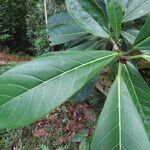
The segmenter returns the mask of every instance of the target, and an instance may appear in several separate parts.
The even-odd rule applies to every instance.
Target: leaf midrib
[[[135,38],[135,36],[131,34],[126,31],[122,31],[122,33],[123,33],[131,37],[131,38]]]
[[[112,53],[114,54],[111,54],[107,56],[102,57],[98,59],[93,60],[84,64],[82,64],[65,72],[62,73],[56,76],[51,78],[51,79],[45,81],[40,84],[39,84],[36,86],[30,89],[15,97],[9,101],[0,106],[1,109],[3,107],[14,99],[20,96],[29,91],[34,89],[39,86],[48,82],[55,79],[55,78],[60,77],[63,75],[64,75],[70,72],[83,67],[84,66],[91,64],[104,59],[106,58],[110,58],[109,57],[117,55],[117,53]]]
[[[81,22],[77,20],[74,16],[75,15],[71,15],[73,14],[68,10],[68,11],[70,15],[75,21],[76,22],[83,28],[86,28],[87,31],[95,36],[99,36],[93,32],[94,31],[89,30],[87,26],[85,26],[81,23],[79,23]],[[104,32],[108,39],[109,35],[104,29],[102,26],[101,27],[97,21],[95,21],[95,19],[91,16],[92,15],[88,13],[81,7],[80,8],[81,10],[86,12],[86,14],[90,16],[91,18],[91,20],[92,18],[94,22],[99,25],[99,26],[101,31]],[[69,9],[70,9],[70,8],[69,7]]]
[[[81,32],[74,33],[62,34],[58,34],[52,37],[62,37],[74,35],[81,35],[79,34],[83,35],[81,34],[87,34],[89,32],[83,31]]]
[[[117,38],[118,38],[119,33],[118,35],[118,22],[115,9],[115,3],[112,4],[112,5],[115,18],[115,22],[116,24],[115,28],[116,32],[115,30]]]
[[[139,42],[139,43],[134,45],[135,48],[141,44],[149,39],[150,39],[150,36],[149,36],[144,39],[140,41]]]
[[[143,58],[147,60],[149,63],[150,59],[150,55],[146,54],[148,55],[144,54],[143,53]]]
[[[122,144],[122,137],[121,133],[122,129],[121,118],[121,76],[122,66],[119,62],[118,76],[118,111],[119,111],[118,115],[119,119],[118,117],[119,121],[119,150],[121,150]]]
[[[127,68],[126,65],[124,65],[128,76],[129,78],[129,82],[130,80],[131,86],[132,88],[137,101],[139,108],[140,106],[140,111],[142,115],[142,116],[146,122],[148,121],[146,119],[142,108],[138,97],[136,93],[136,91],[134,85],[130,76],[130,73],[129,73]],[[148,123],[146,123],[146,124],[147,124]]]

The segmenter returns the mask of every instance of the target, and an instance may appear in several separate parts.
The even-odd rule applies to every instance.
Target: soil
[[[18,62],[22,62],[31,60],[32,58],[28,56],[22,57],[23,56],[18,56],[16,55],[3,52],[0,52],[0,64],[4,64],[16,62],[17,63]]]

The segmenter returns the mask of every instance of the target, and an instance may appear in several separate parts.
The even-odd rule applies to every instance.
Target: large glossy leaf
[[[69,50],[86,50],[93,49],[94,50],[96,45],[98,45],[98,42],[97,37],[93,37],[95,36],[91,37],[89,40],[88,38],[86,42],[85,39],[82,43],[82,41],[79,41],[79,43],[76,43],[78,44],[68,49]]]
[[[128,29],[130,30],[122,31],[121,33],[124,39],[129,43],[133,45],[137,36],[139,32],[138,30],[132,29]]]
[[[68,13],[64,12],[53,16],[49,18],[49,22],[48,35],[51,42],[51,45],[55,45],[62,44],[68,42],[69,42],[78,38],[82,38],[81,37],[88,34],[88,32],[79,26],[78,23],[77,23],[72,19]]]
[[[85,29],[89,32],[96,36],[105,37],[103,38],[108,38],[109,36],[107,32],[106,33],[107,27],[107,22],[105,17],[102,11],[95,2],[91,1],[83,0],[77,1],[79,0],[66,0],[66,4],[67,8],[68,11],[75,20]]]
[[[70,16],[68,12],[64,11],[64,12],[59,13],[52,16],[48,18],[48,28],[50,28],[58,25],[67,23],[71,21],[74,21],[72,17]]]
[[[132,64],[128,63],[124,65],[123,66],[123,70],[122,75],[124,78],[126,84],[131,95],[135,105],[141,117],[146,129],[147,129],[147,133],[148,133],[150,137],[150,89],[140,74],[137,70]]]
[[[124,19],[123,21],[125,22],[137,19],[138,18],[145,15],[150,12],[150,0],[133,0],[129,1],[129,4],[127,10],[126,10],[124,15]]]
[[[86,45],[86,43],[91,43],[91,45],[95,43],[98,39],[98,37],[96,37],[91,34],[87,34],[87,35],[81,37],[83,38],[78,38],[72,41],[70,41],[70,42],[65,44],[67,51],[68,49],[73,50],[85,50],[86,48],[85,49],[86,46],[84,48],[84,43]],[[90,49],[95,50],[93,48]],[[82,45],[83,43],[83,47]]]
[[[79,51],[66,51],[53,54],[48,54],[42,57],[36,59],[32,61],[18,66],[6,72],[0,76],[0,129],[5,128],[14,128],[24,126],[33,122],[41,118],[45,115],[52,111],[63,103],[67,100],[78,91],[89,81],[104,67],[118,56],[118,54],[106,51],[89,51],[85,52]]]
[[[52,42],[51,45],[51,46],[60,44],[68,42],[74,40],[78,38],[80,38],[85,35],[89,33],[81,28],[80,27],[77,23],[73,22],[69,22],[71,23],[62,24],[58,26],[54,26],[54,27],[50,29],[48,33],[50,41]]]
[[[117,0],[106,0],[106,5],[107,13],[110,25],[111,26],[113,31],[114,31],[116,39],[118,40],[119,37],[121,32],[121,26],[123,15],[122,8],[119,1]]]
[[[141,120],[136,108],[133,103],[132,98],[125,84],[123,79],[120,75],[120,72],[119,74],[112,86],[109,93],[105,104],[97,124],[96,132],[95,132],[91,146],[91,150],[99,150],[97,149],[104,150],[146,150],[150,149],[150,144]]]
[[[150,18],[148,18],[146,22],[142,28],[137,36],[137,37],[134,43],[134,49],[145,50],[150,50]]]
[[[90,49],[95,50],[100,50],[107,49],[106,47],[109,42],[109,41],[103,39],[99,39],[99,38],[92,35],[93,36],[87,35],[89,37],[85,37],[85,40],[83,36],[81,39],[77,40],[75,40],[71,42],[67,45],[70,47],[66,50],[92,50]]]

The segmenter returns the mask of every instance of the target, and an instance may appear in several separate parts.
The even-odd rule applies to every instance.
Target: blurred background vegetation
[[[0,0],[0,51],[20,53],[32,55],[38,55],[46,51],[50,51],[49,44],[47,34],[45,21],[44,6],[44,0],[23,0],[25,1],[19,0]],[[61,11],[66,8],[65,7],[62,0],[46,0],[47,6],[47,13],[48,17],[54,14]]]

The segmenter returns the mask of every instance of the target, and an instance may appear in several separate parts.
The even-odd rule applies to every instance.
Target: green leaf
[[[137,37],[134,43],[134,49],[145,50],[150,50],[150,18],[148,18],[146,22],[142,28],[137,36]]]
[[[85,42],[85,39],[83,43],[82,44],[80,40],[80,44],[74,46],[66,50],[88,50],[93,49],[94,50],[96,45],[98,45],[98,42],[97,37],[93,37],[93,36],[88,40],[87,38],[88,41]]]
[[[85,29],[89,32],[96,36],[107,38],[109,37],[108,33],[106,32],[107,28],[107,22],[105,17],[102,11],[95,2],[91,1],[83,0],[77,1],[79,0],[66,0],[66,6],[68,11],[73,18]]]
[[[128,29],[130,30],[122,31],[121,33],[124,39],[129,43],[133,45],[133,43],[134,43],[137,36],[139,32],[138,30],[132,29]]]
[[[132,98],[121,75],[121,65],[119,68],[119,72],[118,76],[112,86],[109,93],[105,104],[97,124],[96,132],[95,132],[91,146],[91,150],[98,150],[99,148],[102,150],[146,150],[150,149],[150,144],[141,120],[136,108],[132,100]]]
[[[127,10],[125,12],[123,22],[125,22],[129,21],[134,20],[145,15],[150,12],[150,1],[148,0],[131,0],[133,1],[129,1],[129,4]]]
[[[144,41],[143,41],[134,47],[134,49],[143,50],[150,50],[150,37],[149,37]]]
[[[144,54],[142,55],[144,59],[148,61],[149,63],[150,61],[150,50],[142,50],[141,52]]]
[[[83,51],[67,51],[65,52],[59,52],[52,55],[50,54],[34,60],[30,62],[20,65],[6,72],[0,76],[0,129],[5,128],[15,128],[24,126],[29,124],[43,117],[58,107],[62,104],[77,92],[89,81],[98,74],[101,69],[118,57],[118,54],[106,51],[89,51],[85,52]]]
[[[150,116],[150,89],[147,84],[142,77],[135,67],[130,63],[126,63],[128,64],[124,64],[123,67],[122,75],[124,79],[129,91],[131,95],[135,105],[139,113],[147,131],[147,132],[150,137],[150,120],[149,122]]]
[[[82,141],[79,146],[79,150],[89,150],[89,144],[85,139],[83,140]]]
[[[55,26],[51,28],[48,32],[49,38],[52,43],[51,42],[51,46],[61,44],[74,40],[83,36],[87,34],[88,34],[88,32],[84,30],[75,22],[69,22],[69,23],[58,25],[60,26]]]
[[[49,18],[49,23],[48,34],[49,38],[52,43],[51,42],[51,46],[56,45],[62,44],[68,42],[69,42],[78,38],[82,38],[81,37],[88,34],[88,32],[79,26],[78,23],[75,22],[68,13],[64,12],[53,16]]]
[[[73,18],[70,16],[68,12],[60,12],[62,13],[55,14],[52,16],[48,18],[48,28],[50,28],[58,25],[67,23],[71,21],[74,22]]]
[[[88,35],[86,36],[84,37],[86,38],[83,37],[77,40],[75,40],[71,42],[67,45],[70,47],[66,50],[92,50],[90,49],[95,50],[102,50],[107,49],[107,45],[110,44],[108,40],[103,39],[99,39],[99,38],[92,35],[93,36]]]
[[[98,37],[96,37],[91,34],[86,34],[88,35],[83,36],[80,38],[74,39],[76,40],[70,41],[70,42],[65,44],[66,48],[66,50],[85,50],[86,48],[85,49],[86,45],[86,43],[89,43],[87,42],[91,43],[91,45],[97,41],[98,39]],[[82,43],[83,45],[84,43],[85,45],[85,47],[84,46],[84,45],[82,47]],[[90,48],[93,50],[94,50],[94,48]],[[78,47],[79,45],[79,49]]]
[[[106,15],[106,8],[104,0],[95,0],[99,7],[101,8],[105,15]]]
[[[110,25],[110,28],[111,26],[113,31],[114,31],[116,39],[118,40],[119,37],[121,32],[121,24],[123,16],[122,8],[119,1],[117,0],[107,0],[106,5],[107,13]]]

